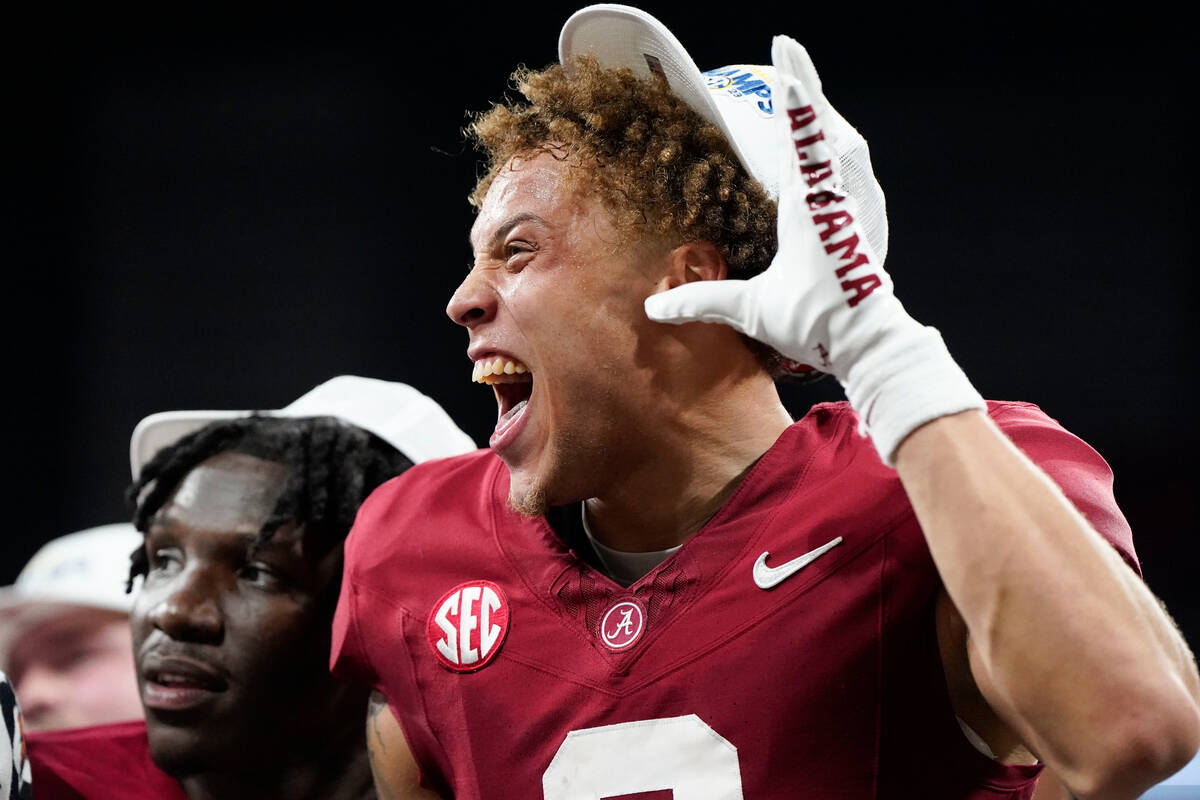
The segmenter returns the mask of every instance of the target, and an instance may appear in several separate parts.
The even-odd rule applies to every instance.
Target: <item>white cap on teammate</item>
[[[267,416],[290,418],[331,416],[373,433],[396,448],[415,463],[465,453],[476,449],[476,445],[435,401],[407,384],[357,376],[341,375],[320,384],[282,409],[261,411],[225,410],[169,411],[150,415],[138,423],[131,437],[130,452],[131,471],[136,479],[142,467],[161,449],[214,421],[242,418],[257,413]]]
[[[22,569],[12,586],[0,588],[0,626],[34,606],[78,605],[128,613],[134,597],[124,591],[129,572],[129,555],[142,544],[142,535],[129,523],[116,523],[87,529],[57,538],[42,546]]]

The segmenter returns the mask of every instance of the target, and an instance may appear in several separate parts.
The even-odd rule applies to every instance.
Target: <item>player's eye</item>
[[[148,567],[150,572],[157,575],[171,575],[179,572],[183,563],[182,554],[177,548],[159,548],[148,551]]]
[[[529,257],[533,255],[537,250],[536,245],[524,240],[513,240],[506,243],[504,247],[504,256],[507,268],[511,270],[518,269],[526,263]]]
[[[276,589],[282,586],[283,580],[280,574],[267,565],[260,562],[251,562],[242,566],[238,573],[239,578],[259,588],[268,589]]]
[[[82,643],[51,654],[48,660],[52,667],[59,672],[65,672],[81,664],[94,655],[98,655],[101,651],[97,647],[90,646],[86,643]]]

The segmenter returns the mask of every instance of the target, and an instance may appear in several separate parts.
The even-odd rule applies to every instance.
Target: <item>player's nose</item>
[[[497,310],[498,300],[495,290],[490,284],[481,270],[476,269],[471,271],[455,291],[446,308],[447,315],[456,323],[471,329],[494,318]]]
[[[63,684],[66,679],[57,671],[39,663],[33,663],[24,669],[13,688],[17,695],[24,721],[28,730],[43,730],[53,728],[57,705],[68,695]]]
[[[180,573],[150,610],[149,617],[154,626],[174,640],[213,644],[219,644],[223,637],[223,615],[219,594],[221,590],[221,579],[210,570],[191,568]]]

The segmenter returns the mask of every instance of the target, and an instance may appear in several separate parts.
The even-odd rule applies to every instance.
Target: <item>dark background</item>
[[[9,28],[10,186],[6,332],[10,385],[8,506],[17,511],[4,538],[0,582],[8,583],[40,543],[70,531],[123,518],[129,433],[143,415],[170,408],[276,408],[334,374],[351,373],[407,381],[439,400],[478,442],[485,443],[496,413],[490,393],[470,385],[464,335],[441,312],[468,263],[469,191],[478,167],[459,134],[467,110],[484,110],[519,61],[538,67],[556,59],[557,32],[575,5],[446,4],[421,10],[340,6],[336,12],[198,7],[164,16],[110,8],[88,17],[53,11]],[[890,271],[913,316],[939,327],[978,388],[989,398],[1031,400],[1095,446],[1117,472],[1116,494],[1133,525],[1148,583],[1163,597],[1194,645],[1200,645],[1196,531],[1195,304],[1192,50],[1181,22],[1144,5],[1118,18],[1070,3],[1050,14],[1016,3],[985,13],[964,4],[883,12],[871,5],[737,4],[721,7],[647,3],[677,34],[703,68],[769,60],[770,34],[789,32],[809,47],[831,100],[868,138],[891,215]],[[828,380],[811,388],[786,387],[785,400],[797,416],[813,401],[841,396]]]

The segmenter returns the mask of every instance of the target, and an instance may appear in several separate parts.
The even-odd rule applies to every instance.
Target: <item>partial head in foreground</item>
[[[142,710],[137,691],[130,640],[129,614],[132,598],[123,592],[129,552],[140,542],[140,534],[126,522],[78,531],[47,542],[27,563],[12,586],[0,588],[0,669],[6,671],[21,700],[27,730],[34,731],[81,727],[141,718]]]
[[[470,199],[480,209],[471,235],[475,264],[447,307],[451,318],[468,329],[476,380],[494,385],[500,416],[490,444],[511,470],[510,503],[523,513],[540,514],[547,507],[602,494],[604,477],[626,475],[666,431],[661,424],[722,388],[722,382],[756,376],[769,385],[779,358],[772,351],[720,325],[663,326],[649,322],[641,305],[648,295],[691,281],[751,277],[767,267],[775,250],[775,203],[740,163],[718,127],[701,119],[655,74],[641,79],[627,69],[606,69],[587,56],[539,71],[519,70],[513,78],[526,101],[499,105],[475,119],[471,131],[489,166]]]
[[[340,586],[343,542],[360,504],[376,486],[411,466],[410,460],[376,435],[332,417],[284,418],[253,416],[213,422],[162,449],[143,466],[129,493],[136,506],[135,524],[145,535],[144,547],[133,554],[131,577],[145,576],[131,616],[139,682],[153,759],[165,771],[181,779],[202,772],[240,772],[328,749],[359,735],[367,692],[332,679],[327,668],[331,620]]]

